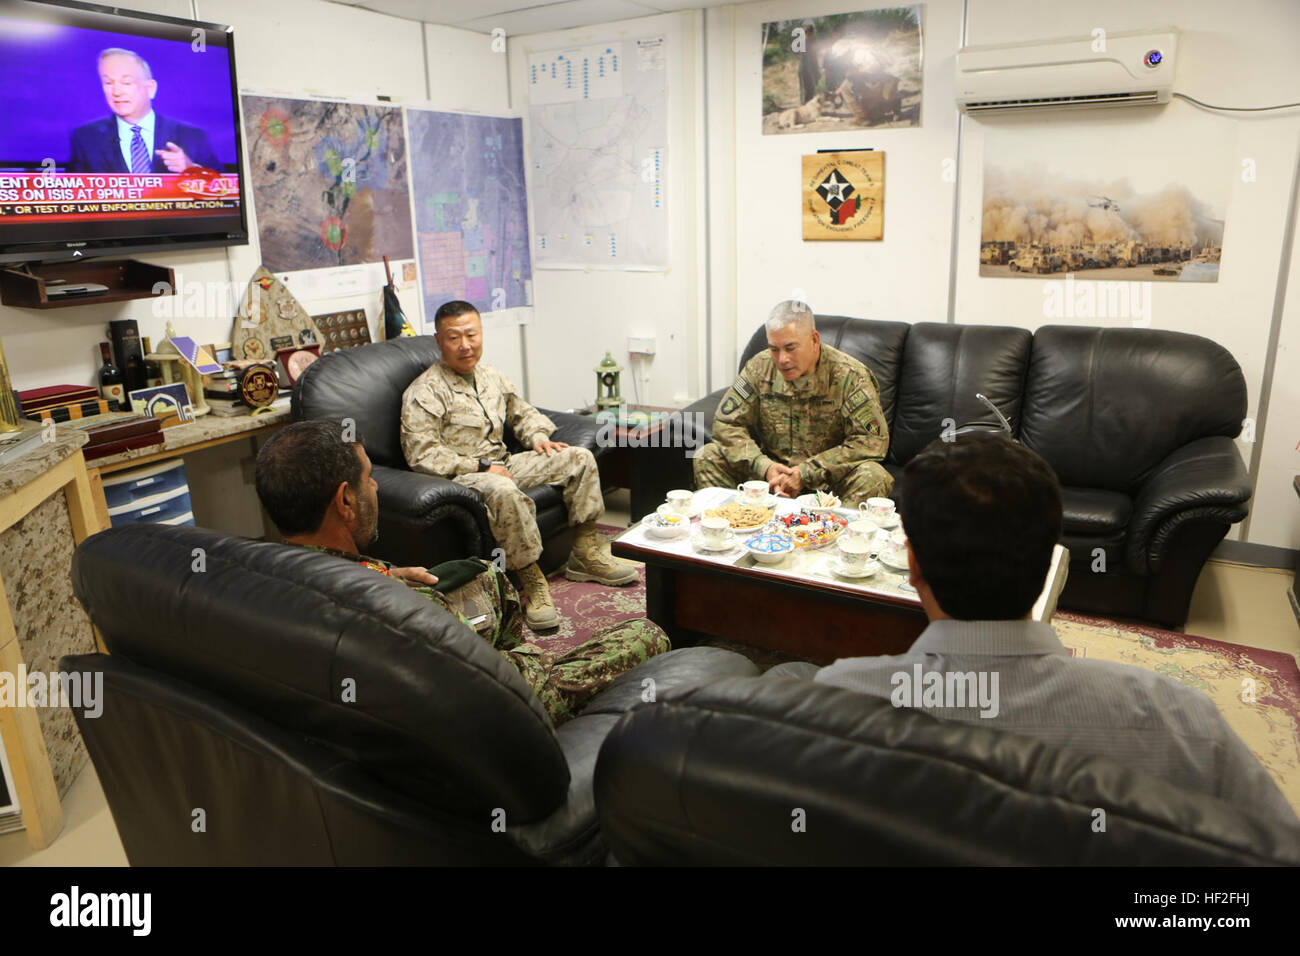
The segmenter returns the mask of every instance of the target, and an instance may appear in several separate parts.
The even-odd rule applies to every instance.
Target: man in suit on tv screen
[[[99,73],[106,101],[114,115],[82,125],[74,130],[71,137],[72,157],[68,165],[68,172],[123,173],[179,173],[194,165],[219,170],[219,164],[203,129],[155,113],[152,104],[158,85],[147,62],[133,51],[110,47],[101,52],[98,59]]]

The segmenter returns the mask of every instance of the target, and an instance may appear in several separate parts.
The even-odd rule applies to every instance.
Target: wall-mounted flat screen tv
[[[243,244],[248,241],[232,30],[226,26],[61,0],[0,0],[0,87],[6,94],[0,117],[0,261],[61,260],[102,255]]]

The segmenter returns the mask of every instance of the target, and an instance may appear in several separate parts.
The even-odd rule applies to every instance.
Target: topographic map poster
[[[668,266],[666,182],[667,102],[664,37],[617,41],[529,55],[528,62],[531,186],[534,215],[534,254],[538,268],[591,268],[665,270]]]
[[[406,173],[407,151],[400,109],[389,107],[247,95],[243,99],[250,169],[263,265],[275,273],[377,262],[386,254],[393,260],[410,259],[414,254]]]
[[[407,109],[407,122],[412,145],[412,174],[426,322],[430,323],[439,305],[456,298],[471,302],[480,313],[531,305],[531,272],[522,142],[522,120]]]

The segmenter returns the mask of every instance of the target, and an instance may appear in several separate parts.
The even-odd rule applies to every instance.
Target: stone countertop
[[[101,469],[105,467],[169,452],[173,452],[209,441],[258,430],[269,425],[289,423],[290,419],[290,410],[288,406],[258,415],[221,416],[209,415],[199,418],[193,423],[175,426],[163,430],[164,443],[131,450],[89,461],[86,466],[90,469]]]
[[[88,439],[84,433],[73,430],[56,428],[54,441],[42,443],[23,457],[0,468],[0,498],[7,497],[59,464],[82,447]]]

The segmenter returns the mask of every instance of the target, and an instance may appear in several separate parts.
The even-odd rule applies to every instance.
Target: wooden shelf
[[[0,302],[7,306],[41,309],[49,309],[108,303],[155,297],[154,285],[163,281],[174,291],[175,282],[173,269],[133,260],[92,260],[82,262],[66,262],[31,265],[29,273],[10,266],[0,273]],[[73,284],[96,283],[109,287],[107,293],[49,298],[49,279],[64,279]]]

